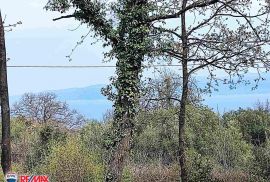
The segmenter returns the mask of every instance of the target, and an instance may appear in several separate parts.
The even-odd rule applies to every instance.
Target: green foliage
[[[57,128],[53,126],[49,125],[45,125],[40,128],[39,135],[39,139],[41,143],[41,145],[45,146],[49,144],[52,141],[64,141],[66,137],[66,133],[65,131],[61,131],[61,128]]]
[[[104,148],[104,141],[103,139],[108,126],[107,125],[107,124],[96,121],[89,121],[80,131],[80,136],[81,140],[89,151],[94,151],[101,152]]]
[[[189,172],[189,182],[213,182],[211,174],[214,167],[214,163],[215,162],[211,161],[211,158],[207,156],[203,156],[195,151],[194,149],[190,149],[187,153],[187,164]]]
[[[25,122],[21,120],[17,119],[12,119],[11,122],[11,140],[15,142],[20,141],[24,134],[28,133],[27,132],[28,127],[27,127]]]
[[[265,181],[269,181],[270,179],[270,143],[268,140],[265,144],[265,146],[261,146],[257,148],[254,148],[254,159],[252,167],[252,171],[255,176],[259,176],[265,180]]]
[[[98,156],[99,156],[103,159],[104,163],[108,160],[108,151],[106,150],[106,146],[108,146],[108,143],[105,142],[111,142],[108,138],[108,134],[106,133],[109,133],[110,127],[109,123],[103,123],[95,121],[90,121],[80,130],[79,134],[80,140],[84,146],[89,152],[94,153]]]
[[[191,181],[205,181],[210,180],[213,170],[213,169],[220,170],[231,171],[235,170],[243,172],[248,171],[254,158],[252,151],[252,146],[245,141],[242,136],[240,126],[234,122],[229,122],[225,125],[226,122],[215,113],[206,107],[188,105],[187,112],[186,139],[188,148],[187,155]],[[136,133],[132,156],[133,161],[137,164],[147,164],[152,163],[157,165],[161,163],[164,165],[170,165],[177,162],[178,139],[177,114],[177,110],[173,108],[168,109],[158,109],[142,112],[138,115],[136,125]]]
[[[206,108],[202,107],[189,107],[187,117],[187,138],[188,146],[193,148],[202,155],[207,156],[211,156],[211,158],[215,160],[217,164],[227,169],[231,168],[235,169],[240,168],[244,168],[249,165],[252,158],[252,149],[250,145],[245,142],[237,125],[229,124],[226,126],[223,125],[224,121],[217,115],[213,112]]]
[[[217,149],[213,150],[213,155],[220,163],[225,169],[248,169],[249,166],[252,159],[252,146],[247,143],[244,140],[238,127],[234,126],[229,126],[225,128],[223,127],[216,131],[216,136],[213,140],[216,144],[216,148]]]
[[[84,146],[78,137],[70,137],[64,142],[57,142],[52,145],[50,149],[50,154],[46,157],[44,162],[35,171],[40,174],[45,174],[49,175],[50,179],[53,181],[61,181],[66,182],[71,181],[94,182],[98,182],[102,181],[103,177],[103,167],[99,157],[94,153],[89,152]]]
[[[24,120],[20,120],[16,118],[11,120],[11,138],[12,154],[12,158],[13,166],[19,166],[20,170],[17,172],[26,172],[27,170],[27,159],[30,154],[30,151],[33,145],[36,141],[38,137],[38,133],[35,131],[36,127],[29,127]]]
[[[253,145],[249,140],[245,140],[244,136],[248,136],[250,127],[268,119],[262,120],[260,116],[265,116],[266,112],[259,112],[256,110],[242,110],[239,112],[226,113],[222,118],[206,107],[189,105],[187,109],[187,116],[186,139],[188,148],[187,151],[187,162],[190,181],[236,181],[264,182],[269,181],[270,157],[270,146],[267,140],[263,143],[259,145]],[[68,130],[48,125],[30,125],[19,119],[13,119],[11,123],[12,151],[14,171],[20,174],[48,174],[55,181],[78,181],[73,178],[77,177],[82,181],[103,181],[104,177],[104,164],[108,159],[108,155],[105,149],[104,142],[106,142],[111,123],[101,123],[94,121],[90,121],[85,126],[78,130]],[[134,181],[178,181],[177,154],[178,142],[177,109],[173,108],[166,109],[158,109],[143,111],[140,112],[136,119],[135,126],[136,129],[131,158],[123,173],[123,181],[129,182]],[[265,125],[264,131],[269,131],[269,126]],[[239,122],[247,122],[247,126]],[[77,174],[80,173],[81,177]]]
[[[186,137],[187,147],[191,147],[196,149],[200,154],[205,155],[211,151],[212,151],[214,143],[212,141],[216,136],[215,130],[216,132],[219,128],[219,119],[217,115],[212,111],[209,108],[201,106],[195,107],[191,105],[190,104],[187,108],[186,121],[187,119],[186,133]]]
[[[66,131],[64,131],[60,128],[55,128],[54,126],[48,125],[44,125],[46,126],[41,126],[37,128],[36,127],[37,136],[35,140],[33,142],[26,157],[26,161],[27,167],[28,170],[32,170],[41,163],[39,161],[43,161],[47,155],[49,155],[51,151],[50,150],[50,145],[55,142],[65,141],[67,135]]]
[[[101,2],[96,0],[92,1],[88,1],[68,0],[49,0],[46,6],[45,7],[46,10],[57,11],[63,13],[65,13],[70,10],[75,10],[71,17],[73,17],[78,20],[86,24],[92,28],[96,36],[100,36],[101,37],[107,41],[114,39],[116,40],[116,37],[113,36],[113,29],[112,20],[108,20],[105,18],[106,14],[106,3]]]
[[[132,172],[131,172],[129,168],[125,167],[123,173],[122,181],[125,182],[133,182],[134,181]]]
[[[270,129],[269,131],[270,123],[270,116],[269,112],[257,109],[253,110],[251,109],[245,110],[241,110],[235,111],[236,112],[226,113],[224,117],[226,119],[224,120],[229,120],[230,118],[234,118],[230,121],[234,120],[239,125],[244,138],[247,142],[251,143],[254,145],[260,145],[265,143],[267,139],[267,138],[270,134]]]
[[[138,115],[136,125],[136,135],[134,139],[133,156],[134,162],[138,162],[159,161],[165,164],[170,164],[177,156],[177,135],[178,133],[176,113],[175,109],[159,109],[155,110],[146,112],[142,112]],[[139,160],[143,158],[143,161]]]

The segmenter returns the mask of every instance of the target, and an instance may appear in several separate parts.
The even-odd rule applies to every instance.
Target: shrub
[[[40,174],[44,174],[48,175],[51,181],[72,182],[70,181],[83,182],[97,182],[102,181],[103,177],[103,167],[102,163],[98,157],[94,154],[87,151],[80,140],[76,137],[71,137],[65,142],[57,142],[52,145],[50,154],[45,160],[43,164],[37,168],[36,172]]]
[[[266,181],[270,181],[270,141],[267,141],[265,145],[260,147],[254,148],[254,159],[252,167],[252,173],[257,176],[259,176],[265,180]]]
[[[211,182],[213,181],[211,175],[212,171],[214,167],[213,161],[208,157],[203,156],[198,153],[194,150],[193,149],[189,149],[187,152],[187,163],[189,179],[189,182]]]
[[[219,130],[218,130],[213,133],[217,136],[213,138],[212,137],[212,141],[215,145],[211,148],[209,149],[213,151],[208,154],[213,157],[219,164],[219,165],[225,169],[230,170],[234,169],[237,170],[246,170],[248,169],[250,164],[253,159],[252,152],[252,146],[244,141],[244,140],[238,128],[234,126],[230,125],[226,127],[220,127]]]
[[[134,144],[132,152],[132,158],[133,162],[138,163],[156,162],[160,162],[163,164],[168,165],[172,163],[177,157],[178,136],[177,132],[178,132],[176,115],[176,111],[173,109],[158,109],[152,111],[140,113],[137,119],[136,126],[136,130],[133,144]]]
[[[228,112],[230,113],[225,113],[224,116],[225,120],[230,121],[235,120],[240,127],[241,132],[244,138],[247,142],[251,143],[255,146],[259,146],[265,143],[267,139],[267,137],[270,133],[269,129],[270,125],[270,113],[262,110],[258,110],[246,109],[248,110],[239,109],[238,111]]]
[[[132,174],[132,177],[129,179],[132,179],[132,181],[124,181],[127,182],[174,182],[179,181],[178,170],[178,165],[173,164],[169,166],[168,165],[156,164],[148,164],[138,165],[134,164],[136,165],[129,165],[129,170]]]
[[[104,143],[105,137],[104,137],[106,129],[108,128],[106,124],[94,120],[89,122],[80,130],[80,139],[88,150],[101,153],[104,149]]]
[[[62,128],[57,127],[50,125],[38,125],[35,129],[36,137],[32,140],[31,147],[28,151],[26,162],[28,171],[32,171],[36,166],[40,164],[40,161],[44,161],[45,157],[49,155],[51,151],[50,152],[50,147],[51,143],[58,142],[64,142],[67,136],[67,135],[66,131]]]

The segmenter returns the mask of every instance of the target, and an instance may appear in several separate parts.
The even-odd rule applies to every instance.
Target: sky
[[[83,65],[106,65],[114,63],[103,63],[103,53],[102,42],[91,45],[94,40],[89,36],[85,41],[85,43],[78,47],[72,55],[72,61],[65,57],[70,54],[77,42],[81,40],[81,37],[87,34],[89,30],[83,26],[74,31],[70,31],[79,26],[79,22],[71,19],[54,22],[52,19],[59,16],[59,13],[49,12],[43,9],[47,1],[35,0],[7,0],[9,1],[0,0],[0,8],[2,12],[2,16],[5,17],[5,24],[13,24],[21,20],[23,25],[19,25],[10,32],[6,32],[6,39],[7,55],[9,59],[8,65]],[[108,78],[114,74],[114,68],[77,69],[48,69],[26,68],[8,68],[9,88],[10,95],[16,95],[28,92],[35,92],[45,90],[52,90],[76,87],[82,87],[90,85],[108,83]]]
[[[45,6],[47,0],[0,0],[0,7],[3,17],[5,17],[5,24],[13,24],[21,20],[22,25],[19,25],[10,32],[6,32],[6,39],[7,55],[10,59],[7,65],[64,65],[68,66],[75,65],[114,65],[114,63],[103,63],[103,54],[104,50],[101,42],[92,45],[93,39],[89,36],[83,44],[76,49],[72,56],[72,61],[66,58],[71,52],[74,47],[81,37],[87,34],[89,30],[84,26],[77,28],[80,24],[76,21],[72,19],[67,19],[54,22],[52,19],[61,16],[60,13],[46,11],[43,7]],[[11,96],[16,95],[20,95],[26,92],[38,92],[46,90],[56,90],[70,88],[86,87],[90,85],[105,84],[109,83],[109,77],[114,75],[114,68],[68,69],[51,69],[29,68],[8,68],[8,72],[9,92]],[[267,76],[268,80],[260,85],[257,90],[251,92],[251,87],[242,87],[236,90],[229,90],[225,87],[221,87],[220,92],[215,92],[210,96],[205,96],[205,103],[214,108],[218,108],[221,110],[228,110],[232,108],[252,106],[258,100],[264,100],[270,98],[270,93],[269,82],[270,76]],[[198,79],[205,79],[203,73],[199,73]]]

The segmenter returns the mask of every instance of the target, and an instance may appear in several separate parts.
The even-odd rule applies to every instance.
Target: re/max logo
[[[20,176],[20,182],[49,182],[48,176]]]

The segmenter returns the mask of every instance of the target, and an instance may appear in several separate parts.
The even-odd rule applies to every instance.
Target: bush
[[[265,143],[267,139],[267,136],[270,135],[270,129],[269,131],[270,123],[270,113],[262,110],[256,110],[248,109],[246,110],[240,109],[237,111],[235,111],[224,114],[224,116],[225,120],[230,121],[235,120],[240,127],[241,131],[241,132],[244,138],[247,142],[251,143],[255,146],[259,146]]]
[[[193,149],[189,149],[187,153],[187,163],[189,179],[189,182],[213,182],[211,174],[214,167],[214,164],[209,157],[206,157],[201,155],[194,150]]]
[[[134,180],[132,172],[128,167],[125,167],[123,171],[122,182],[133,182]]]
[[[189,149],[193,149],[199,154],[203,156],[211,158],[215,163],[216,165],[226,169],[241,169],[247,167],[250,163],[252,159],[252,146],[247,143],[242,136],[240,127],[239,127],[237,122],[230,121],[226,122],[216,114],[207,108],[203,107],[188,107],[189,111],[187,115],[187,127],[186,131],[187,139],[187,144]]]
[[[168,165],[148,164],[139,165],[134,164],[136,165],[129,165],[128,167],[129,171],[129,174],[131,171],[132,177],[130,177],[130,181],[126,180],[125,182],[174,182],[179,181],[178,171],[179,171],[178,165],[173,164],[169,166]]]
[[[80,130],[80,139],[83,143],[87,149],[93,152],[97,152],[101,153],[104,149],[105,151],[104,144],[105,137],[104,136],[106,131],[108,127],[105,123],[102,123],[94,120],[89,122]]]
[[[132,158],[133,162],[138,163],[156,162],[160,162],[163,164],[168,165],[172,163],[177,158],[178,140],[178,134],[177,120],[174,109],[158,109],[151,111],[147,112],[143,112],[137,117],[136,130],[134,140],[134,144],[132,152]]]
[[[67,136],[67,135],[66,131],[61,128],[50,125],[37,125],[39,126],[35,128],[36,137],[32,140],[31,146],[28,150],[28,153],[26,159],[26,164],[28,171],[32,171],[36,166],[40,164],[40,161],[44,161],[45,157],[49,155],[51,151],[50,152],[50,147],[51,143],[58,142],[64,142]]]
[[[87,151],[80,140],[76,137],[71,137],[65,142],[58,142],[54,144],[51,148],[51,152],[49,156],[45,160],[43,164],[37,168],[36,172],[40,174],[44,174],[48,175],[51,181],[72,182],[70,181],[85,182],[98,182],[103,180],[103,171],[104,171],[102,163],[98,157],[94,154]]]
[[[35,126],[30,127],[29,125],[28,127],[24,120],[21,120],[17,118],[13,118],[11,121],[11,135],[12,161],[13,165],[21,166],[21,170],[17,172],[21,172],[23,173],[27,172],[27,167],[28,156],[34,154],[30,152],[32,147],[34,146],[36,142],[38,137],[38,133],[36,130]]]
[[[215,143],[213,143],[213,139],[217,136],[215,132],[220,129],[219,128],[219,117],[212,111],[209,108],[205,107],[195,107],[190,105],[187,107],[187,111],[186,136],[186,141],[188,148],[193,148],[199,153],[202,155],[209,155],[211,151],[215,148]]]
[[[211,156],[219,163],[219,165],[225,169],[230,170],[234,169],[237,170],[246,170],[249,168],[250,164],[253,159],[252,152],[252,146],[247,143],[244,140],[239,129],[235,126],[229,125],[231,126],[225,127],[220,126],[219,130],[218,130],[213,133],[217,136],[211,139],[214,144],[214,148],[209,148],[213,151],[208,154]]]
[[[267,141],[265,145],[254,149],[254,156],[255,156],[252,167],[252,171],[254,175],[262,177],[265,181],[270,181],[270,141]]]

